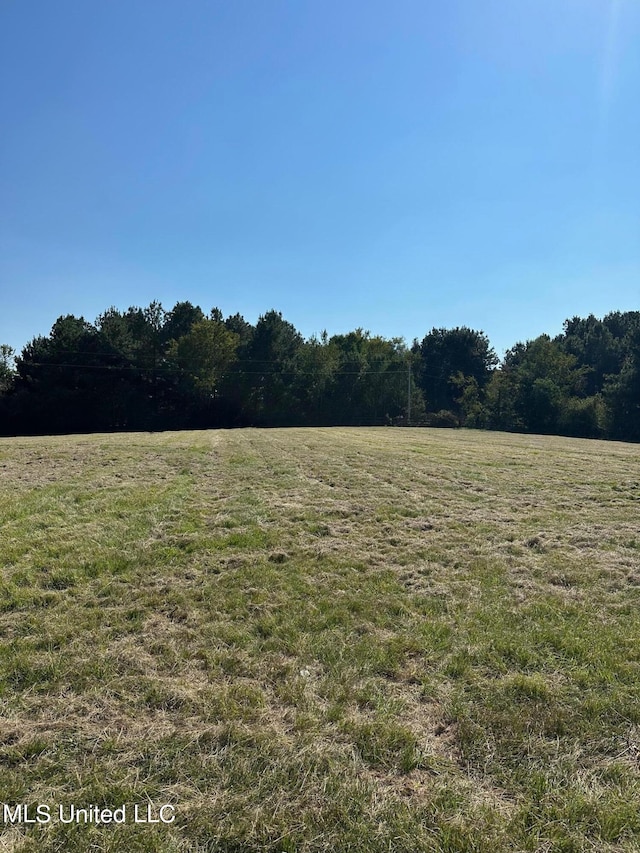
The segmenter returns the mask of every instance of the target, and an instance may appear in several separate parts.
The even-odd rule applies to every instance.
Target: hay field
[[[0,803],[52,818],[31,824],[0,811],[0,851],[123,851],[218,851],[222,853],[376,853],[640,850],[640,445],[468,431],[334,428],[0,439]],[[75,809],[126,809],[124,822],[61,821]],[[135,823],[133,808],[151,819],[166,804],[174,822]]]

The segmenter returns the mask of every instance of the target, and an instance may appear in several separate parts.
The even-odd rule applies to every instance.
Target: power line
[[[142,366],[128,365],[95,365],[83,363],[43,362],[28,361],[29,366],[45,368],[69,368],[83,370],[130,371],[151,372],[164,372],[178,375],[188,372],[188,368],[157,365]],[[320,370],[312,371],[302,371],[298,370],[284,371],[266,371],[228,370],[222,372],[222,376],[255,375],[269,376],[282,375],[320,375],[324,372]],[[406,370],[387,370],[377,371],[366,369],[359,371],[335,371],[325,374],[329,377],[350,375],[361,376],[384,375],[405,375]]]

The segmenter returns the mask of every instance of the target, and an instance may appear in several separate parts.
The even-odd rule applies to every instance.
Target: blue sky
[[[160,300],[167,309],[180,299],[256,319],[275,307],[306,336],[326,329],[331,334],[361,326],[388,337],[422,338],[432,327],[466,325],[486,331],[499,354],[517,341],[560,331],[565,317],[640,309],[640,4],[633,0],[239,0],[5,0],[0,6],[0,340],[20,349],[35,334],[47,334],[58,315],[72,313],[92,320],[111,304],[121,308]]]

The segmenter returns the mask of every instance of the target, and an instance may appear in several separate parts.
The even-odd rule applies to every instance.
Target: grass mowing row
[[[0,446],[0,789],[2,804],[48,804],[54,818],[47,824],[0,823],[0,851],[197,851],[287,853],[414,851],[636,851],[640,849],[640,447],[614,443],[462,431],[378,429],[299,429],[2,439]],[[144,805],[173,804],[176,818],[172,824],[66,824],[54,819],[58,809]]]

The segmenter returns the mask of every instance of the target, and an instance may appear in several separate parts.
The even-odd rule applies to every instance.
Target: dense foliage
[[[157,301],[145,308],[133,307],[124,312],[109,308],[92,323],[71,315],[58,318],[48,336],[34,338],[16,359],[8,346],[0,346],[0,433],[15,434],[245,426],[411,424],[459,426],[640,441],[640,312],[612,312],[601,320],[592,316],[567,320],[562,334],[554,339],[544,335],[511,348],[500,363],[485,334],[468,328],[434,329],[408,348],[402,339],[389,340],[362,330],[306,340],[278,311],[267,311],[254,326],[238,314],[225,318],[215,307],[208,315],[188,302],[179,302],[168,312]]]

